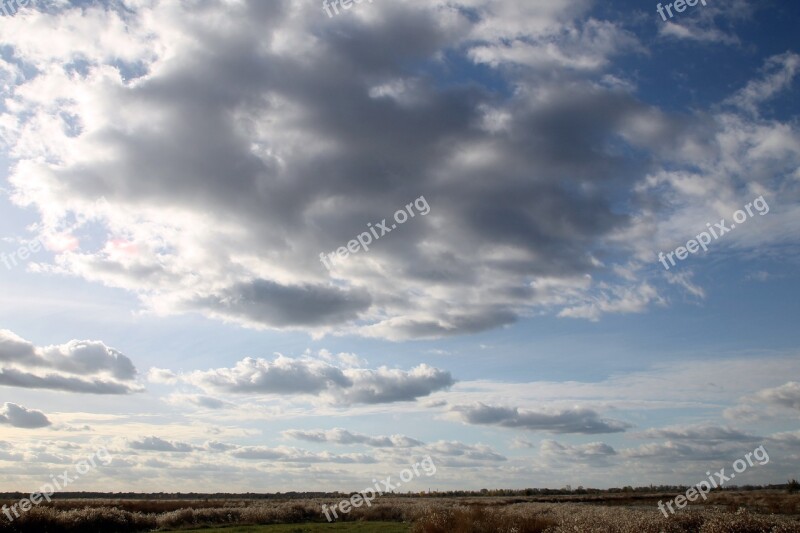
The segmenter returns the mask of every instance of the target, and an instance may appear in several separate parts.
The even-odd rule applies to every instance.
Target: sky
[[[770,459],[739,474],[737,484],[784,483],[800,467],[800,276],[800,109],[798,102],[800,4],[771,0],[708,1],[662,17],[655,1],[373,0],[348,5],[314,0],[181,0],[35,1],[23,6],[7,0],[0,32],[0,490],[30,491],[102,448],[113,458],[73,483],[71,491],[260,492],[360,490],[429,456],[437,472],[411,480],[402,491],[581,486],[597,488],[696,483],[763,445]]]

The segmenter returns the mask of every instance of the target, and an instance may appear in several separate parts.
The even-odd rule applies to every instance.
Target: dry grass
[[[386,497],[369,508],[359,508],[344,517],[348,521],[413,523],[413,533],[696,533],[777,533],[800,532],[800,517],[765,514],[771,511],[796,512],[798,495],[732,492],[715,495],[714,507],[692,506],[669,518],[665,518],[651,501],[637,501],[635,506],[577,503],[538,503],[522,498],[398,498]],[[305,500],[211,500],[189,501],[83,500],[60,501],[36,507],[11,524],[0,515],[0,533],[119,533],[175,530],[179,528],[248,525],[293,524],[307,522],[324,522],[320,505],[336,503],[330,499]],[[751,510],[732,508],[745,503]]]

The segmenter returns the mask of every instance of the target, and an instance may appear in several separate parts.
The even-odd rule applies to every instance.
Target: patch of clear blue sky
[[[732,26],[722,26],[723,30],[738,37],[740,45],[672,39],[659,37],[659,31],[665,23],[656,12],[657,0],[616,0],[612,3],[596,2],[592,14],[598,18],[620,22],[637,36],[650,54],[628,54],[615,60],[614,71],[626,77],[633,77],[639,88],[638,95],[646,101],[667,111],[682,112],[693,107],[704,108],[720,102],[753,79],[767,58],[792,50],[798,52],[797,21],[800,17],[800,3],[771,0],[752,3],[757,6],[752,18],[738,21]],[[793,116],[800,111],[800,104],[793,94],[786,93],[766,107],[779,117]],[[689,9],[671,21],[689,20],[702,5]],[[723,5],[716,0],[708,0],[710,4]]]

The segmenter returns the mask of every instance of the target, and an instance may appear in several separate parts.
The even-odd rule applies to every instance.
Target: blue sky
[[[328,17],[316,2],[143,2],[40,2],[0,21],[2,64],[0,252],[9,258],[37,237],[46,247],[0,273],[0,491],[32,486],[103,445],[115,459],[76,490],[219,491],[356,490],[430,454],[439,468],[420,488],[607,486],[688,483],[764,444],[771,463],[748,472],[742,483],[781,482],[799,466],[798,257],[800,159],[797,97],[799,6],[776,2],[707,2],[664,23],[653,6],[631,1],[562,0],[529,6],[483,0],[374,2]],[[317,257],[345,246],[372,225],[421,199],[429,208],[327,271]],[[658,259],[755,200],[754,216],[667,271]]]

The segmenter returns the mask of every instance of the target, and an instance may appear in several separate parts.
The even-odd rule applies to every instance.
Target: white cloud
[[[172,452],[183,453],[187,453],[195,450],[195,447],[187,443],[182,442],[170,441],[155,436],[151,436],[130,441],[129,445],[131,449],[143,451]]]
[[[793,52],[787,52],[780,55],[774,56],[768,60],[764,68],[764,74],[762,78],[753,80],[726,101],[752,114],[757,114],[759,106],[780,93],[790,89],[800,69],[800,55]]]
[[[331,443],[347,445],[352,444],[363,444],[371,447],[382,448],[404,448],[417,447],[423,445],[422,442],[404,435],[378,436],[370,436],[358,433],[354,433],[341,428],[336,428],[329,430],[289,430],[282,432],[285,437],[313,442],[324,443]]]
[[[0,410],[0,424],[10,425],[17,428],[32,429],[46,427],[51,425],[51,423],[45,414],[40,411],[35,410],[31,410],[13,403],[6,402]]]
[[[578,445],[573,445],[563,444],[553,440],[543,440],[540,447],[540,456],[546,460],[563,462],[564,461],[569,462],[590,463],[596,466],[601,466],[607,464],[607,458],[618,455],[615,449],[607,444],[600,442],[594,442]]]
[[[37,389],[45,389],[98,394],[125,394],[142,390],[135,382],[136,370],[130,359],[115,349],[108,347],[100,341],[83,341],[73,340],[61,345],[38,347],[8,330],[0,330],[0,385]]]
[[[177,383],[177,375],[170,370],[153,367],[148,372],[147,377],[148,381],[152,383],[165,384],[173,384]]]
[[[348,365],[342,367],[326,362],[308,358],[293,359],[279,354],[274,360],[246,358],[238,362],[234,367],[191,372],[180,376],[180,380],[205,390],[231,394],[270,395],[290,396],[299,395],[323,398],[326,402],[337,405],[374,404],[411,401],[451,387],[455,382],[449,372],[422,364],[407,371],[383,367],[376,369],[353,368]]]

